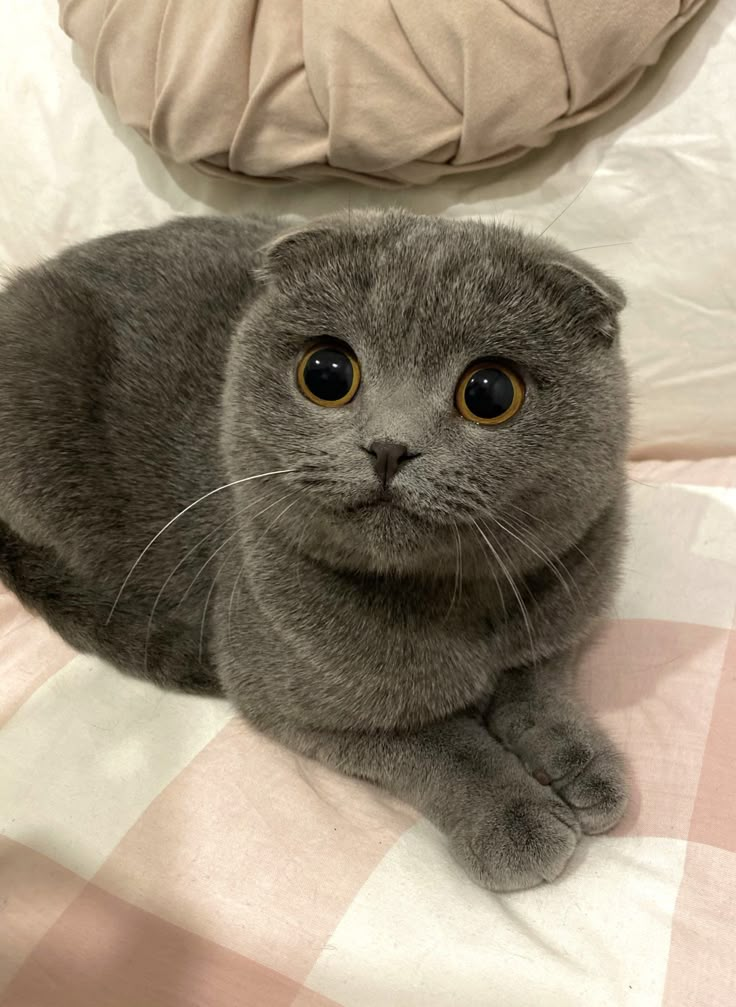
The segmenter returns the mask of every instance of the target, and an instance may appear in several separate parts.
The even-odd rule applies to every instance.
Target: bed
[[[583,693],[628,755],[634,781],[632,807],[614,833],[582,842],[569,868],[557,883],[498,897],[473,886],[449,856],[444,838],[405,806],[365,784],[342,778],[271,743],[234,717],[226,702],[166,693],[117,674],[96,659],[74,653],[0,587],[0,1007],[450,1007],[728,1007],[736,1002],[736,795],[736,296],[733,283],[736,240],[735,0],[709,4],[671,44],[661,62],[619,107],[511,167],[390,194],[342,182],[256,190],[160,160],[138,135],[119,125],[109,104],[95,94],[75,51],[57,26],[56,0],[5,0],[0,67],[7,84],[0,110],[0,270],[27,265],[73,242],[117,229],[154,224],[179,213],[270,211],[313,216],[337,207],[399,204],[422,212],[503,218],[553,235],[620,279],[629,294],[624,343],[634,376],[635,435],[631,466],[631,530],[621,592],[584,666]]]

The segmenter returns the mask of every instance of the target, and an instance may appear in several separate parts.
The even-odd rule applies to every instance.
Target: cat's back
[[[202,329],[212,329],[220,319],[236,316],[252,289],[253,252],[276,231],[276,223],[263,220],[203,217],[176,219],[158,227],[119,232],[69,248],[52,259],[18,273],[0,294],[0,358],[4,365],[1,380],[7,386],[46,359],[67,366],[68,377],[97,361],[103,346],[115,346],[120,353],[168,348],[168,344],[183,350],[183,343]],[[17,374],[4,374],[8,367],[17,368]]]
[[[127,494],[126,487],[146,481],[165,506],[192,489],[181,482],[191,470],[193,483],[216,452],[219,399],[233,326],[253,293],[254,251],[278,230],[278,221],[203,217],[179,219],[155,228],[113,234],[68,249],[55,258],[18,274],[0,296],[0,517],[29,526],[51,487],[81,511],[94,504],[95,514],[106,511],[106,503]]]

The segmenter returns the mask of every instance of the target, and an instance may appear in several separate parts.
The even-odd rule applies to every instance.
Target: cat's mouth
[[[407,503],[405,496],[398,488],[390,487],[376,487],[375,489],[356,495],[353,499],[345,501],[340,509],[343,514],[350,515],[361,515],[400,514],[408,517],[413,515],[413,509]]]
[[[379,493],[347,505],[345,509],[345,513],[363,513],[373,511],[379,512],[385,510],[401,511],[405,509],[395,495],[388,491]]]
[[[406,531],[409,526],[425,525],[427,516],[401,494],[393,491],[374,493],[345,504],[340,510],[341,516],[348,520],[365,520],[373,527],[379,527],[386,531],[390,529]]]

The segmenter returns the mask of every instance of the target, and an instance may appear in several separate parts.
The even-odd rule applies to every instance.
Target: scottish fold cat
[[[339,771],[374,782],[411,803],[446,832],[455,854],[473,878],[494,891],[527,887],[560,875],[582,833],[602,833],[621,819],[627,796],[621,755],[575,696],[578,660],[614,590],[624,520],[627,381],[616,334],[624,296],[615,282],[553,243],[499,225],[428,218],[395,211],[339,214],[296,228],[268,219],[184,219],[85,243],[15,277],[0,298],[0,578],[72,645],[163,686],[226,696],[254,727]]]

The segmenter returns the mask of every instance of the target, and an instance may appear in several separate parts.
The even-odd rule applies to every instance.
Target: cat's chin
[[[290,535],[292,541],[313,558],[334,568],[377,572],[410,572],[429,571],[442,573],[446,567],[454,572],[456,559],[456,536],[452,521],[445,523],[420,499],[399,487],[386,490],[376,486],[323,495],[310,510],[297,518],[296,507],[292,513],[294,520]]]
[[[454,555],[440,546],[444,536],[438,536],[438,527],[432,525],[403,501],[384,495],[366,500],[355,501],[333,512],[330,539],[334,552],[332,558],[335,564],[377,572],[422,570],[429,567],[436,569],[444,564],[445,559],[454,563]],[[454,538],[450,544],[454,551]]]

